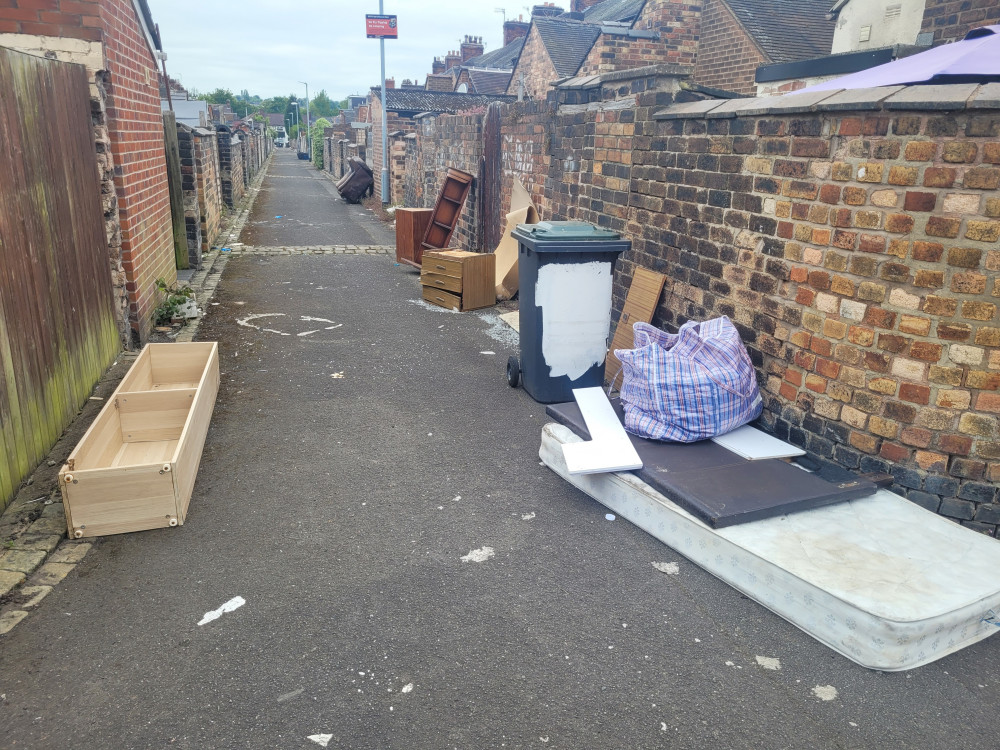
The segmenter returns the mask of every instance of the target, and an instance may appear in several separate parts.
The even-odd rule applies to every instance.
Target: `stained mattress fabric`
[[[643,463],[643,468],[634,472],[645,482],[715,529],[824,506],[874,494],[877,489],[875,484],[859,477],[852,477],[836,483],[806,472],[782,460],[772,459],[750,461],[709,440],[692,443],[670,443],[650,440],[630,434],[630,438]],[[547,414],[585,440],[590,437],[578,405],[574,401],[547,406]],[[620,420],[624,412],[619,399],[611,399]]]

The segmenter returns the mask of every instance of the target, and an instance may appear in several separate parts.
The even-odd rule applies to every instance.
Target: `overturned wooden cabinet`
[[[219,386],[218,346],[215,342],[148,344],[59,472],[69,536],[78,538],[175,526],[184,524]]]

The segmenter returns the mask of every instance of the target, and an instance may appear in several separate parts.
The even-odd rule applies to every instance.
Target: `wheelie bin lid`
[[[622,240],[620,233],[598,227],[588,222],[576,221],[546,221],[533,224],[519,224],[510,235],[532,250],[558,252],[578,250],[582,244],[587,251],[600,251],[604,250],[621,251],[628,249],[631,244],[628,240]]]

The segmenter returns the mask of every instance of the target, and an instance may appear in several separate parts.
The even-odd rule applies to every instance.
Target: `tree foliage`
[[[340,112],[340,107],[338,103],[332,101],[324,89],[319,92],[310,102],[310,112],[319,117],[331,118]]]
[[[331,123],[326,119],[322,117],[316,120],[309,132],[311,141],[311,157],[314,164],[318,169],[323,169],[324,165],[324,161],[323,132],[325,128],[331,127]]]

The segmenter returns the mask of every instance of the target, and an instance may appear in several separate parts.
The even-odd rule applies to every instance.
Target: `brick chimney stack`
[[[439,57],[435,57],[433,62],[432,69],[432,74],[435,75],[439,74],[444,73],[446,69],[444,60]]]
[[[481,55],[486,51],[481,37],[474,37],[466,35],[461,45],[460,51],[462,64],[471,59]]]
[[[394,78],[387,78],[385,81],[385,87],[387,90],[390,89],[395,89],[395,83]]]
[[[530,27],[530,23],[523,21],[523,16],[519,15],[518,21],[506,21],[503,26],[504,46],[519,38],[526,36]]]
[[[563,8],[555,6],[553,2],[547,2],[543,5],[534,5],[531,11],[532,17],[551,17],[560,15],[564,12]]]
[[[451,50],[445,58],[445,71],[457,67],[462,63],[462,59],[459,53]]]

